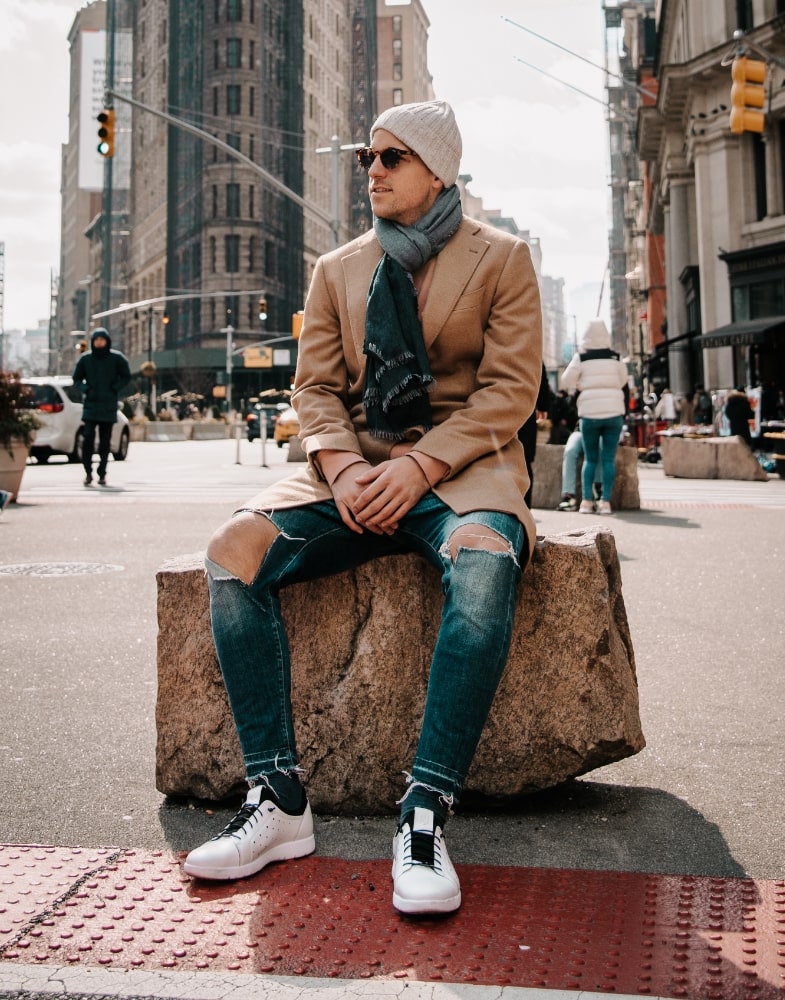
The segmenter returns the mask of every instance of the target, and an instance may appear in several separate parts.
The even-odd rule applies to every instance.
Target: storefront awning
[[[785,332],[785,316],[771,316],[753,320],[740,321],[728,324],[702,335],[698,341],[701,348],[715,348],[740,345],[745,346],[767,343],[774,334]]]

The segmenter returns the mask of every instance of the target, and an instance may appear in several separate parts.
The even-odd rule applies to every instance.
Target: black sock
[[[306,799],[305,791],[296,773],[276,772],[266,776],[276,800],[283,810],[292,814],[297,814],[303,811]]]
[[[436,825],[440,826],[443,831],[448,815],[448,807],[438,792],[431,791],[421,786],[414,786],[401,804],[400,820],[402,821],[404,817],[413,812],[415,808],[420,807],[431,810],[435,814]]]

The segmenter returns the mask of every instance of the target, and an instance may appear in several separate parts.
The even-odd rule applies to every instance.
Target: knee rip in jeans
[[[510,541],[489,527],[481,524],[469,524],[458,527],[443,546],[439,553],[444,559],[448,558],[455,563],[461,550],[477,550],[510,556],[518,566],[518,557]]]
[[[237,516],[217,530],[209,542],[206,555],[207,572],[214,579],[238,579],[250,586],[257,575],[266,555],[279,532],[268,516],[260,512],[242,511]]]

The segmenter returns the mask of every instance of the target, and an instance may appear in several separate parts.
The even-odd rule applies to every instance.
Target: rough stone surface
[[[404,788],[401,773],[411,766],[423,708],[429,660],[439,623],[441,600],[439,574],[416,554],[384,558],[329,578],[285,588],[280,597],[291,645],[295,729],[309,796],[316,810],[339,814],[373,814],[393,809]],[[621,589],[620,569],[613,534],[598,528],[541,538],[522,582],[510,658],[468,779],[466,793],[504,800],[552,786],[643,749],[634,656]],[[210,633],[207,588],[199,553],[167,562],[157,573],[159,622],[156,778],[161,793],[221,800],[243,785],[244,768]]]
[[[660,448],[664,474],[678,478],[754,480],[768,481],[767,475],[744,440],[738,436],[694,438],[661,436]]]
[[[555,509],[562,497],[562,463],[565,445],[546,444],[537,446],[534,465],[534,485],[532,493],[532,508]],[[616,452],[615,465],[616,473],[611,501],[613,510],[640,510],[640,502],[637,457],[636,449],[629,447],[619,447]],[[581,474],[583,461],[581,457],[578,462],[576,493],[579,503],[581,498]]]

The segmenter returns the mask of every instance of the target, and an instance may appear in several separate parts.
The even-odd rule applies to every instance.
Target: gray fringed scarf
[[[408,428],[419,427],[424,432],[431,428],[431,412],[428,392],[433,381],[422,335],[412,274],[440,252],[459,227],[463,218],[458,187],[454,185],[442,191],[429,212],[413,226],[407,227],[379,218],[374,218],[374,231],[385,253],[372,276],[368,295],[364,352],[367,358],[365,386],[363,400],[370,432],[373,436],[395,441],[403,439]]]

